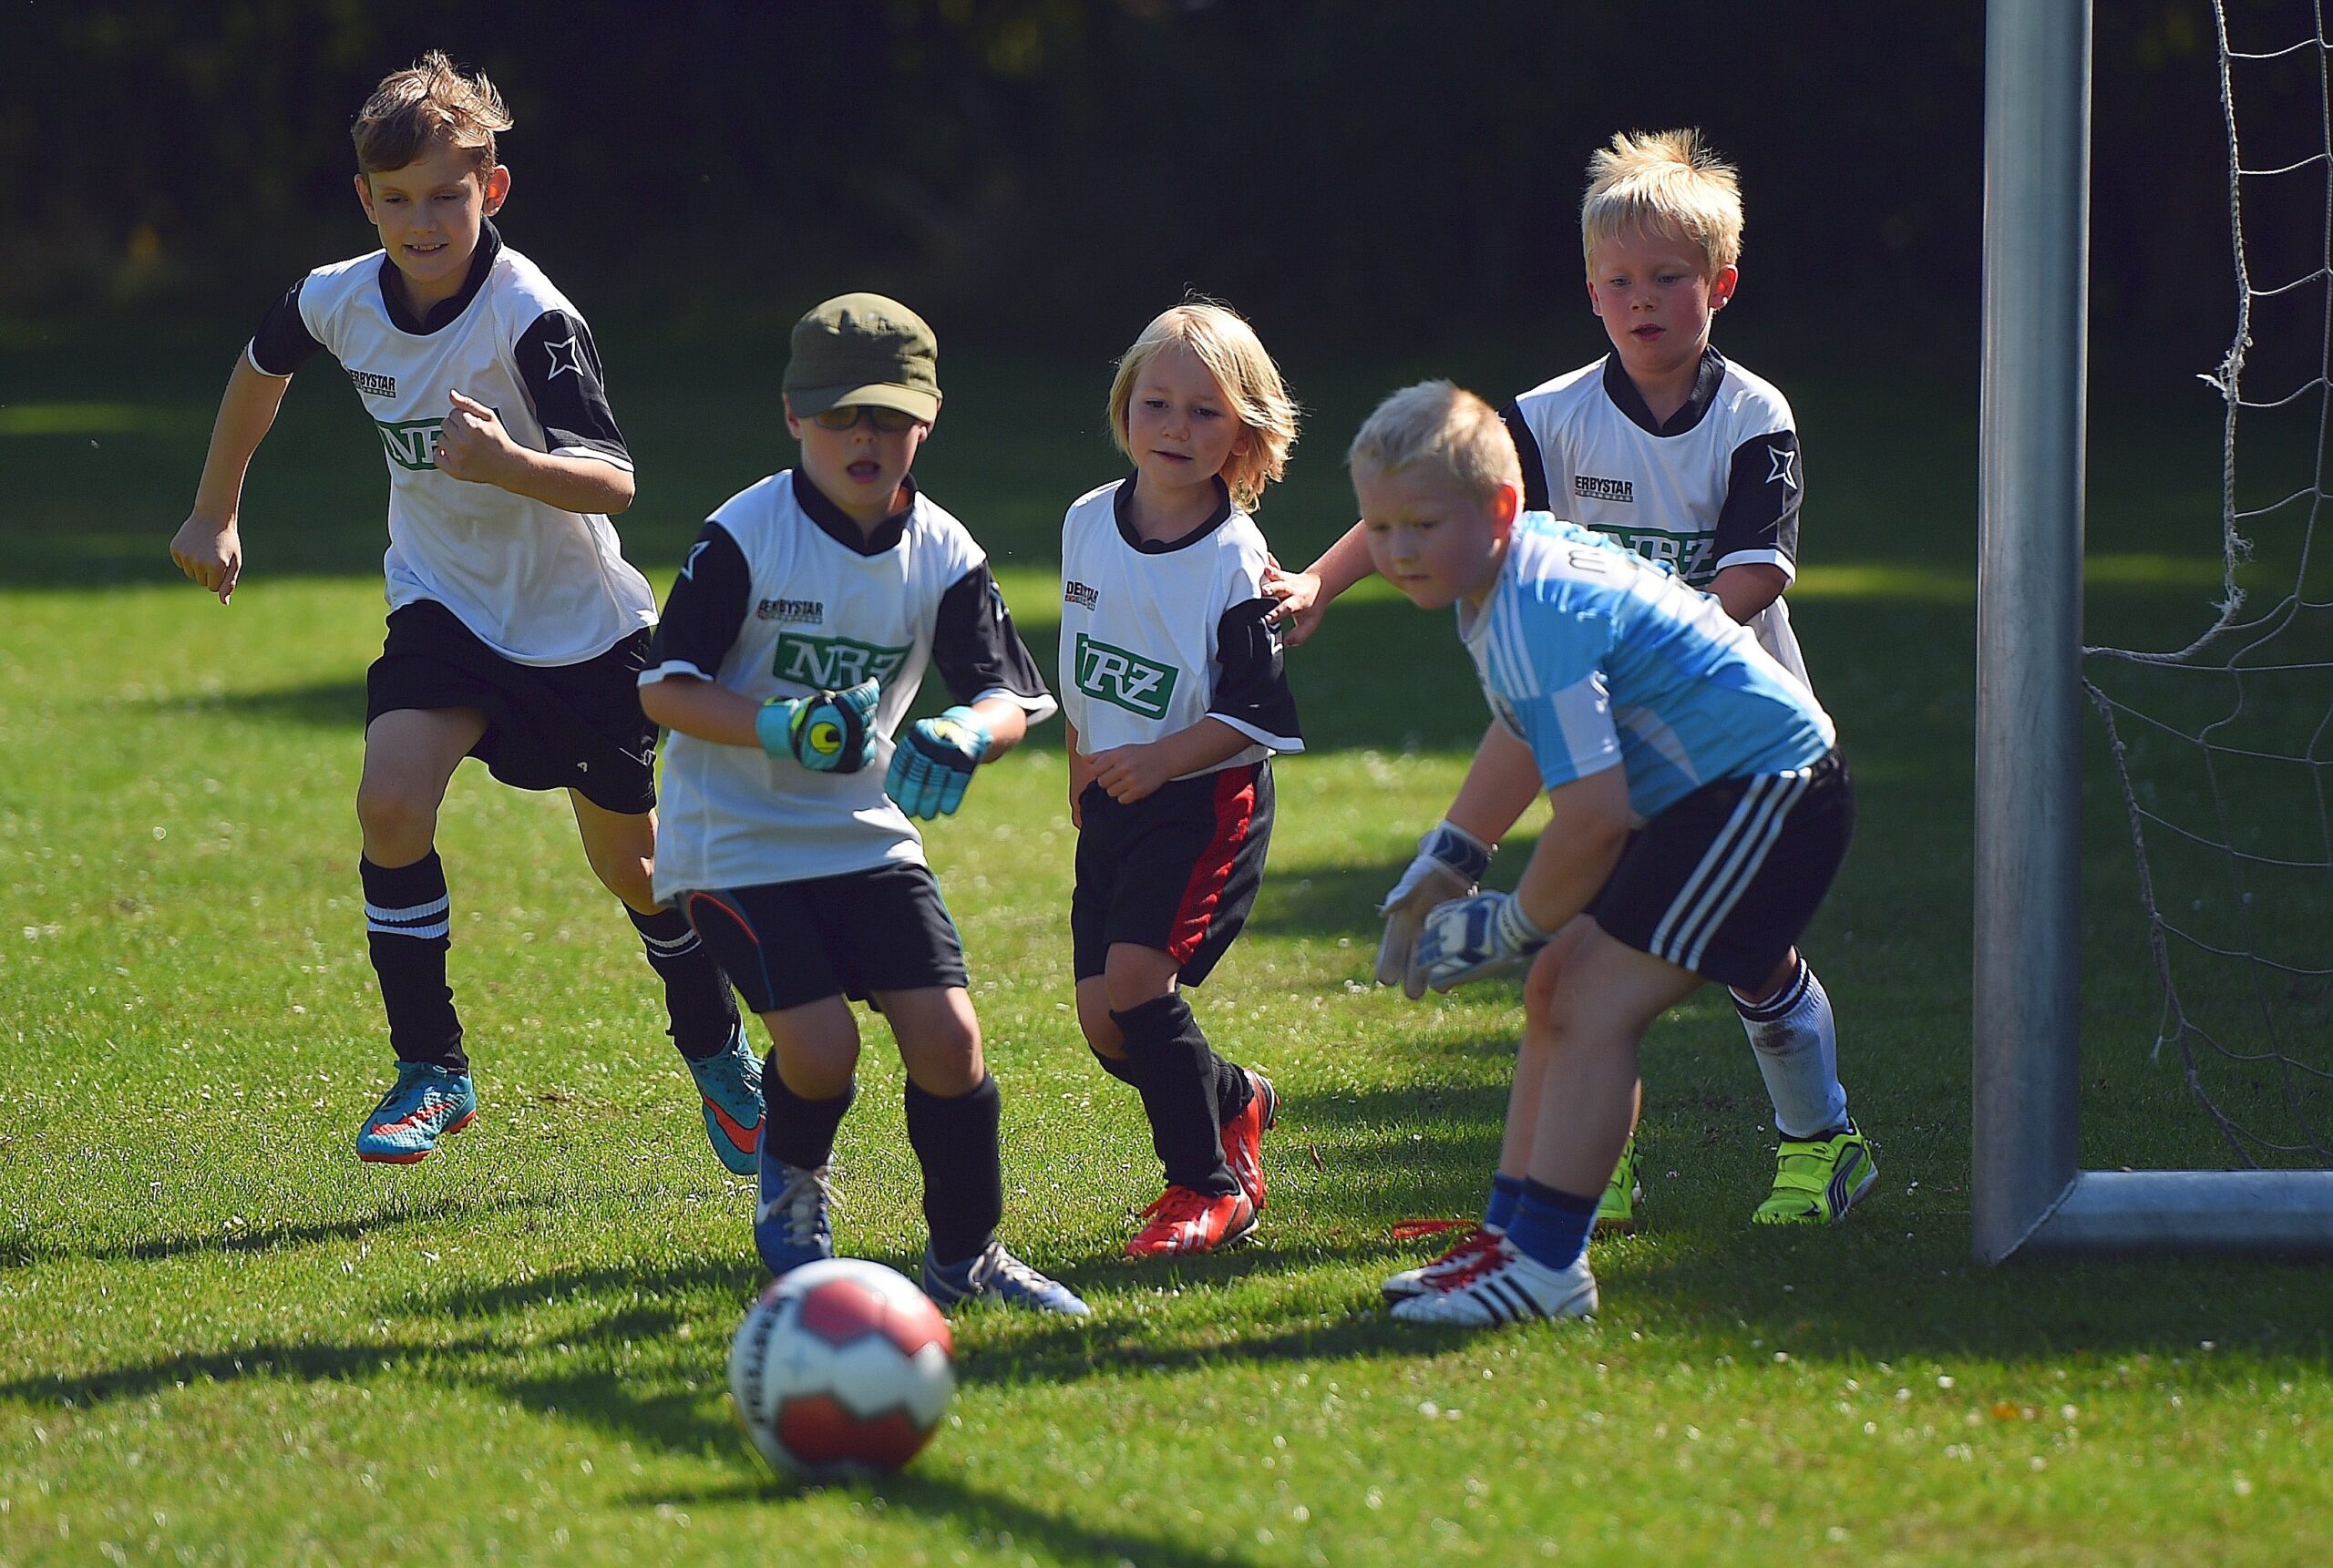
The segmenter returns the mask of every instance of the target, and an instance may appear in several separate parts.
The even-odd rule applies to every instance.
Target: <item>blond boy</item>
[[[1515,1188],[1503,1227],[1484,1230],[1397,1295],[1397,1319],[1475,1326],[1593,1313],[1598,1294],[1584,1252],[1603,1191],[1632,1132],[1642,1032],[1707,979],[1742,989],[1774,971],[1836,876],[1853,827],[1854,798],[1831,722],[1808,692],[1711,598],[1596,533],[1522,507],[1520,466],[1495,413],[1448,383],[1425,383],[1389,397],[1355,438],[1349,459],[1373,566],[1421,609],[1456,607],[1459,634],[1475,661],[1498,736],[1527,759],[1554,814],[1515,890],[1442,901],[1423,917],[1413,958],[1427,983],[1441,990],[1527,961],[1525,1030],[1498,1177]]]
[[[1781,392],[1723,357],[1710,343],[1712,320],[1736,292],[1743,220],[1737,176],[1689,129],[1618,135],[1592,159],[1580,219],[1589,299],[1613,345],[1610,354],[1520,395],[1503,415],[1520,456],[1524,508],[1565,517],[1674,570],[1688,586],[1710,594],[1803,684],[1806,673],[1781,596],[1794,574],[1803,477],[1793,415]],[[1769,976],[1732,991],[1771,1098],[1779,1141],[1774,1183],[1752,1216],[1760,1225],[1835,1224],[1876,1182],[1870,1147],[1847,1113],[1828,996],[1793,948]],[[1493,725],[1456,803],[1380,909],[1389,918],[1377,978],[1423,991],[1408,949],[1431,904],[1472,889],[1497,843],[1537,792],[1527,759]],[[1362,532],[1354,528],[1305,573],[1272,585],[1288,592],[1293,643],[1309,634],[1323,602],[1369,569]],[[1602,1200],[1601,1224],[1633,1229],[1642,1199],[1632,1139]]]

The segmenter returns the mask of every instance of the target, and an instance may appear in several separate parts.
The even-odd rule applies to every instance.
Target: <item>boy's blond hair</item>
[[[1215,379],[1234,417],[1239,420],[1249,436],[1247,452],[1230,456],[1222,474],[1235,503],[1246,511],[1256,507],[1265,486],[1284,477],[1288,454],[1297,437],[1300,406],[1289,394],[1281,374],[1248,323],[1230,308],[1212,302],[1192,301],[1166,310],[1152,321],[1119,361],[1109,397],[1109,416],[1115,445],[1130,457],[1129,412],[1136,384],[1147,363],[1167,345],[1179,343],[1190,349]]]
[[[1698,129],[1683,128],[1657,132],[1618,133],[1591,157],[1588,169],[1590,181],[1580,208],[1583,251],[1591,266],[1596,245],[1630,231],[1673,230],[1697,247],[1704,255],[1706,277],[1739,263],[1744,219],[1736,170],[1702,142]]]
[[[1471,495],[1486,499],[1506,487],[1519,491],[1523,485],[1521,464],[1513,438],[1501,416],[1486,401],[1446,380],[1430,380],[1403,389],[1387,396],[1370,415],[1348,448],[1348,466],[1357,474],[1378,475],[1394,473],[1425,462],[1440,467]]]
[[[482,72],[464,75],[444,52],[432,50],[407,69],[390,74],[378,84],[351,127],[360,168],[366,174],[385,173],[406,167],[429,154],[433,143],[467,151],[479,175],[497,167],[496,132],[509,128],[514,122],[499,93]]]

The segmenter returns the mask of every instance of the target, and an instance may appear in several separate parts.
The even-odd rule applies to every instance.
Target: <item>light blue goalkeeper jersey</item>
[[[1552,788],[1618,765],[1625,767],[1631,808],[1639,820],[1650,818],[1696,789],[1721,779],[1785,772],[1818,762],[1835,743],[1835,724],[1809,692],[1710,598],[1598,534],[1541,512],[1518,518],[1498,580],[1479,610],[1459,605],[1460,630],[1495,715],[1531,747],[1545,784]]]

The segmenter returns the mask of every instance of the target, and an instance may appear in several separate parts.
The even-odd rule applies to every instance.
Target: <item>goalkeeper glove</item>
[[[970,707],[958,705],[947,709],[939,717],[917,722],[895,748],[886,781],[886,791],[908,815],[929,819],[956,812],[976,767],[988,750],[992,736],[985,722]]]
[[[1519,964],[1546,945],[1551,936],[1530,920],[1513,894],[1495,892],[1477,895],[1441,905],[1425,915],[1413,959],[1434,989],[1444,992],[1461,984]]]
[[[772,757],[789,757],[805,768],[820,773],[852,774],[863,769],[874,753],[873,718],[880,693],[879,683],[871,678],[840,692],[821,692],[809,698],[774,698],[764,703],[755,719],[755,733],[764,749]]]
[[[1434,907],[1474,893],[1494,849],[1445,820],[1419,841],[1419,854],[1376,909],[1386,923],[1376,960],[1375,979],[1379,985],[1401,984],[1408,999],[1420,999],[1427,987],[1424,973],[1413,958],[1420,926]]]

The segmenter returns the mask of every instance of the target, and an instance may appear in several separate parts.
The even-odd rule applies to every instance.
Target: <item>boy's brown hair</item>
[[[368,175],[401,169],[428,155],[434,143],[467,151],[480,176],[497,166],[495,133],[510,128],[513,120],[499,93],[482,72],[465,75],[444,52],[432,50],[409,68],[391,74],[381,80],[353,123],[352,133],[361,170]]]

